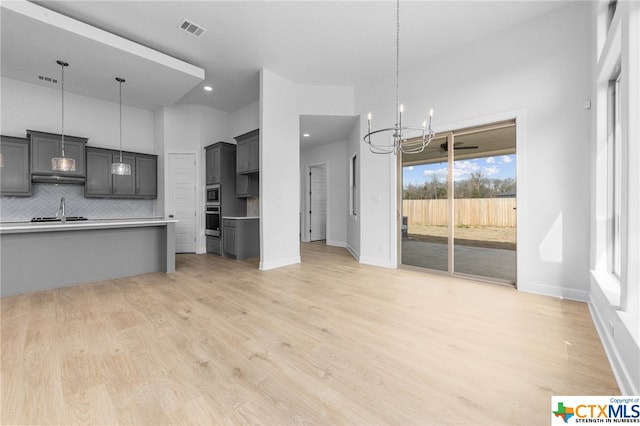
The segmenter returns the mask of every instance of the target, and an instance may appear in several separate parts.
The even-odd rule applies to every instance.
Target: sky
[[[486,177],[490,179],[495,179],[516,178],[515,169],[515,154],[507,155],[493,156],[467,160],[454,161],[454,180],[463,180],[467,179],[470,173],[474,173],[481,172]],[[403,167],[403,186],[410,184],[418,185],[427,181],[431,181],[434,174],[440,182],[445,182],[447,178],[447,162],[440,163]]]

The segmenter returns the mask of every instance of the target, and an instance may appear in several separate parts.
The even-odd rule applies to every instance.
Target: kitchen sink
[[[60,222],[63,220],[59,217],[35,217],[31,219],[31,222]],[[67,216],[66,219],[67,222],[74,221],[82,221],[89,220],[85,217],[79,216]]]

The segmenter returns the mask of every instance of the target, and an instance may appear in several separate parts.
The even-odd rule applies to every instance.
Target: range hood
[[[37,174],[33,174],[31,180],[35,183],[43,183],[66,184],[73,184],[84,185],[85,181],[85,177],[71,176],[59,175],[49,174],[45,175]]]

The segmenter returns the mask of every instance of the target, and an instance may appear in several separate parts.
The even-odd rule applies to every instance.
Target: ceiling
[[[300,115],[300,140],[301,148],[320,145],[347,140],[350,132],[358,122],[358,116],[329,116],[307,115]]]
[[[28,5],[57,12],[71,19],[56,27],[11,11],[11,4],[24,1],[2,0],[2,76],[43,85],[36,77],[43,73],[58,76],[60,71],[54,60],[63,58],[72,64],[66,72],[65,90],[112,101],[117,99],[116,83],[105,83],[118,74],[127,79],[125,103],[150,109],[175,103],[204,105],[230,113],[259,99],[259,69],[266,68],[296,83],[314,85],[354,85],[361,81],[395,78],[395,1],[242,1],[37,1]],[[456,47],[562,6],[563,1],[403,1],[401,5],[401,66],[409,67]],[[74,19],[117,36],[117,47],[70,31]],[[205,28],[205,32],[198,38],[178,28],[184,18]],[[204,84],[213,87],[211,92],[203,91]],[[204,70],[204,76],[198,75],[198,69]]]
[[[480,127],[457,130],[452,132],[454,136],[454,161],[494,156],[512,154],[516,153],[516,128],[514,120],[489,124]],[[402,160],[403,166],[422,164],[427,164],[447,162],[450,146],[447,133],[437,135],[421,153],[403,155]]]

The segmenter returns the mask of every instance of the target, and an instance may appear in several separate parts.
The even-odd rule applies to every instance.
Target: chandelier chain
[[[397,0],[396,15],[396,60],[396,111],[399,111],[400,104],[399,95],[399,76],[400,70],[399,72],[400,66],[400,0]],[[399,116],[398,118],[397,118],[399,123]]]
[[[433,110],[429,111],[428,124],[425,120],[421,127],[407,126],[403,124],[403,117],[404,107],[400,102],[399,85],[400,75],[400,0],[396,0],[396,81],[395,89],[396,101],[395,105],[396,115],[396,124],[392,127],[383,128],[376,130],[372,130],[372,114],[369,112],[367,120],[367,133],[363,138],[364,142],[368,145],[371,152],[375,154],[397,154],[401,152],[405,154],[414,154],[422,152],[429,144],[435,136],[435,132],[432,130],[431,121]]]

